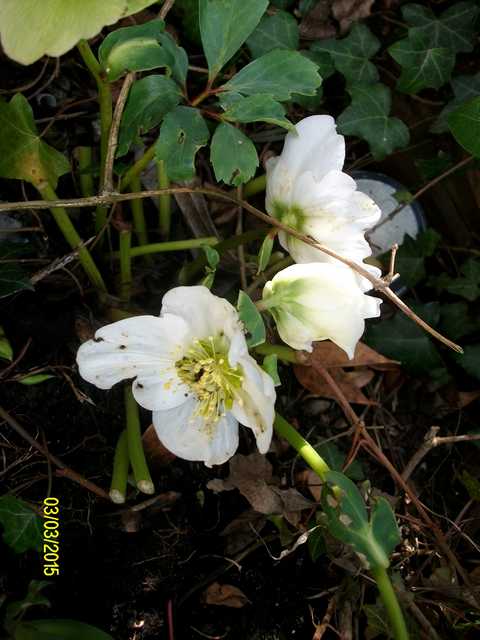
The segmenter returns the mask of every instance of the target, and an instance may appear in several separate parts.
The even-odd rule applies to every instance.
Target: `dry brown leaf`
[[[319,396],[332,399],[337,400],[336,394],[331,388],[329,384],[319,375],[314,366],[306,367],[307,366],[295,365],[294,372],[300,384],[313,393]],[[355,378],[349,377],[348,373],[340,369],[329,369],[330,374],[342,391],[347,401],[351,403],[366,405],[377,405],[375,401],[369,400],[355,384]]]
[[[222,585],[217,582],[214,582],[208,587],[204,593],[204,600],[206,604],[224,606],[234,608],[241,608],[250,602],[246,595],[238,588],[232,585],[226,584]]]
[[[321,481],[316,473],[310,469],[305,470],[300,472],[296,475],[296,481],[301,485],[306,487],[314,498],[316,502],[320,502],[321,498],[322,489],[322,485]]]
[[[265,515],[260,514],[252,509],[248,509],[233,520],[221,531],[220,535],[226,539],[225,550],[226,554],[232,556],[236,554],[258,539],[258,533],[259,535],[267,522]]]
[[[145,453],[150,469],[153,470],[156,468],[164,466],[172,462],[177,457],[165,447],[158,438],[153,424],[147,428],[142,437],[142,441]]]
[[[312,353],[308,355],[308,363],[313,366],[317,363],[321,366],[327,369],[345,367],[370,367],[375,369],[384,370],[395,369],[401,366],[399,362],[388,359],[363,343],[358,342],[354,354],[354,358],[350,360],[345,352],[332,342],[328,341],[315,342]]]
[[[480,397],[480,390],[471,391],[463,392],[459,391],[458,395],[457,408],[463,408],[467,406],[476,400]]]
[[[334,38],[336,35],[336,29],[331,18],[331,0],[319,0],[308,14],[304,16],[299,25],[300,37],[307,40],[312,40]]]
[[[350,27],[352,23],[367,17],[371,14],[371,10],[374,0],[334,0],[332,7],[332,11],[333,15],[340,25],[341,33],[345,33]]]

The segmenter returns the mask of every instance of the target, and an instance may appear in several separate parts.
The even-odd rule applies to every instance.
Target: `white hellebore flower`
[[[159,438],[168,449],[181,458],[194,461],[202,461],[208,466],[225,463],[238,448],[238,422],[254,430],[259,452],[266,453],[270,446],[276,394],[272,380],[249,354],[242,327],[235,309],[227,301],[212,294],[205,286],[175,287],[164,296],[160,317],[145,315],[122,320],[106,326],[97,331],[94,339],[82,344],[78,352],[77,360],[81,376],[101,389],[108,389],[122,380],[133,378],[133,394],[140,406],[153,411],[153,423]]]
[[[381,213],[376,204],[366,195],[357,191],[355,181],[342,171],[345,158],[345,142],[343,136],[337,134],[334,118],[326,115],[314,115],[304,119],[296,125],[296,131],[287,134],[281,155],[270,159],[266,162],[267,178],[266,209],[271,216],[307,235],[344,257],[359,263],[378,278],[380,271],[375,267],[363,264],[364,258],[371,255],[371,249],[363,234],[379,220]],[[333,258],[282,231],[278,234],[280,242],[297,263],[326,262],[337,262]],[[355,276],[364,290],[371,289],[370,283],[361,276]]]
[[[322,263],[296,264],[288,267],[277,274],[265,285],[261,307],[269,310],[275,320],[279,334],[283,341],[295,349],[312,352],[312,342],[329,339],[346,352],[349,358],[353,358],[356,345],[364,331],[366,318],[379,317],[381,300],[364,294],[358,285],[354,272],[348,267],[337,262],[337,264]]]

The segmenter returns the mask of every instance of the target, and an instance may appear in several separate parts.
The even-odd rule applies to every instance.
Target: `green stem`
[[[132,277],[131,254],[131,237],[132,233],[130,229],[120,231],[119,245],[120,249],[119,253],[120,263],[120,296],[123,303],[128,303],[130,299]]]
[[[130,257],[135,257],[158,253],[192,249],[199,248],[204,245],[214,246],[219,240],[215,237],[205,237],[186,240],[174,241],[148,244],[146,245],[133,247],[130,251]],[[113,252],[112,257],[115,258],[120,258],[120,252]]]
[[[78,163],[80,190],[83,197],[92,197],[95,193],[94,183],[92,171],[93,160],[92,147],[80,146],[75,149],[75,155]]]
[[[123,504],[125,501],[129,465],[128,448],[127,432],[125,428],[122,432],[118,440],[115,451],[111,484],[109,493],[112,501],[118,504]]]
[[[154,157],[155,155],[155,144],[153,144],[126,172],[123,177],[120,183],[120,192],[122,192],[132,185],[132,180],[139,177],[140,175]]]
[[[164,238],[168,238],[169,236],[171,224],[171,198],[170,194],[159,195],[159,225],[160,233]],[[165,162],[160,159],[157,163],[158,189],[166,189],[170,187],[170,182],[165,167]]]
[[[392,625],[395,640],[409,640],[409,635],[401,608],[386,569],[382,568],[371,569],[371,573],[377,584],[381,598],[386,609]]]
[[[82,245],[82,240],[76,230],[67,212],[64,208],[52,208],[50,211],[65,239],[74,250],[77,250],[79,260],[91,282],[98,290],[106,292],[107,289],[100,272],[97,267],[88,249]],[[37,186],[37,189],[44,200],[49,201],[59,199],[54,190],[48,183],[45,182]]]
[[[127,383],[124,388],[124,395],[126,415],[128,448],[130,463],[132,467],[137,487],[141,492],[148,494],[153,494],[155,489],[150,474],[146,460],[142,442],[139,413],[138,406],[133,396],[131,387],[131,383]]]
[[[243,190],[243,194],[244,200],[255,195],[260,192],[265,191],[266,187],[266,175],[264,174],[253,179],[244,185]]]
[[[298,357],[298,352],[289,347],[285,345],[281,345],[266,343],[254,347],[255,352],[262,355],[267,355],[276,354],[282,361],[298,364],[301,362]]]
[[[276,412],[274,423],[274,428],[279,435],[288,441],[291,446],[298,452],[312,469],[320,478],[322,481],[326,481],[326,476],[330,469],[326,462],[316,451],[299,433],[290,423]]]
[[[132,218],[133,216],[134,229],[137,239],[139,245],[148,245],[148,236],[143,204],[143,199],[131,200]],[[132,181],[131,187],[134,192],[141,192],[141,183],[139,178],[135,177]]]

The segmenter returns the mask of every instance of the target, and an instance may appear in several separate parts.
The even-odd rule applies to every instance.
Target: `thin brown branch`
[[[79,474],[70,468],[55,456],[51,454],[41,445],[4,409],[0,405],[0,417],[15,431],[33,447],[58,468],[57,475],[66,477],[82,486],[93,493],[100,497],[110,501],[109,494],[97,485]]]
[[[167,15],[173,6],[175,1],[176,0],[164,0],[164,4],[163,4],[158,16],[161,20],[165,20],[167,16]]]
[[[375,277],[363,266],[339,254],[309,237],[286,225],[256,208],[246,201],[238,200],[234,195],[218,190],[201,187],[171,187],[166,189],[144,191],[136,193],[113,194],[71,199],[62,199],[51,201],[36,201],[9,203],[0,203],[0,211],[5,210],[11,211],[26,209],[35,210],[57,208],[62,207],[66,208],[89,207],[137,199],[156,198],[161,195],[180,193],[201,193],[219,199],[223,199],[236,204],[270,226],[273,226],[283,231],[341,262],[365,278],[372,284],[372,288],[381,292],[405,314],[438,340],[458,353],[463,353],[463,349],[431,327],[416,314],[393,292],[382,278]]]
[[[102,190],[103,194],[109,194],[113,192],[113,167],[118,141],[118,135],[123,112],[131,86],[135,79],[135,72],[128,72],[125,78],[119,95],[117,100],[112,119],[110,130],[104,169]]]

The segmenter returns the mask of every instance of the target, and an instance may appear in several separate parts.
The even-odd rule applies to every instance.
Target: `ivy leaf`
[[[440,240],[440,235],[432,229],[428,229],[427,231],[423,232],[415,239],[406,234],[400,247],[397,254],[396,267],[401,277],[401,282],[408,287],[413,287],[426,277],[425,262],[425,258],[432,256]]]
[[[375,84],[376,85],[358,86],[353,87],[349,90],[352,100],[350,106],[345,109],[337,120],[340,132],[346,135],[355,135],[366,140],[369,144],[372,154],[377,161],[392,153],[396,149],[407,145],[410,137],[408,128],[401,120],[389,116],[391,105],[391,96],[390,91],[384,84]]]
[[[440,291],[445,290],[452,294],[460,296],[470,301],[476,300],[480,295],[480,261],[472,258],[464,263],[460,269],[462,276],[453,278],[444,273],[436,278],[429,280]]]
[[[67,159],[60,153],[47,144],[38,136],[32,110],[26,98],[21,94],[16,94],[8,104],[0,98],[0,177],[24,180],[36,185],[47,180],[54,189],[60,176],[70,171],[70,165]]]
[[[406,22],[410,25],[409,36],[423,35],[432,47],[449,48],[454,53],[472,51],[475,32],[475,23],[480,9],[472,2],[465,2],[456,2],[438,17],[434,13],[430,8],[419,4],[407,4],[402,9],[402,14]]]
[[[82,622],[66,619],[53,619],[49,620],[33,620],[26,622],[22,622],[17,626],[16,631],[15,640],[113,640],[113,637],[97,628]]]
[[[270,51],[276,49],[286,49],[297,50],[299,46],[299,30],[297,21],[293,15],[284,11],[279,11],[272,15],[264,15],[256,28],[247,40],[246,44],[250,51],[253,58],[257,58]]]
[[[450,113],[447,119],[449,129],[459,144],[470,153],[476,157],[480,157],[480,96],[465,103]]]
[[[40,550],[42,543],[42,519],[31,509],[27,503],[11,495],[5,495],[0,498],[0,523],[3,528],[3,541],[16,553],[22,553],[31,549]]]
[[[458,340],[476,331],[480,330],[480,319],[473,319],[469,312],[469,305],[465,302],[457,302],[455,303],[442,304],[440,310],[441,317],[440,326],[440,331],[453,340]]]
[[[447,119],[448,115],[458,107],[473,98],[480,96],[480,72],[473,75],[462,75],[453,77],[451,81],[454,97],[442,110],[436,122],[432,126],[430,130],[434,133],[442,133],[448,130],[448,126]]]
[[[247,345],[251,348],[264,343],[266,338],[266,333],[264,323],[261,315],[257,308],[248,295],[241,290],[240,289],[237,303],[237,307],[240,319],[244,324],[247,335]]]
[[[283,50],[274,50],[253,61],[241,69],[223,88],[246,95],[269,94],[276,100],[281,101],[289,100],[292,94],[313,95],[321,83],[321,78],[317,71],[317,65],[297,51]]]
[[[100,46],[99,51],[99,60],[106,73],[108,80],[112,82],[118,79],[127,71],[144,71],[167,66],[171,63],[171,55],[160,43],[160,38],[165,28],[163,20],[154,20],[143,24],[118,29],[107,36]]]
[[[27,273],[20,267],[16,264],[12,263],[0,264],[0,298],[6,297],[21,290],[34,290],[34,288]]]
[[[478,380],[480,380],[480,344],[475,344],[464,348],[464,354],[453,354],[456,361],[465,371]]]
[[[268,5],[268,0],[199,0],[199,18],[201,38],[208,65],[210,83],[215,78],[220,70],[232,57],[242,45],[258,24]]]
[[[258,156],[253,142],[238,129],[227,123],[221,123],[216,129],[211,142],[211,151],[210,158],[214,169],[216,180],[221,181],[236,186],[243,184],[253,177],[258,166],[259,162]]]
[[[271,96],[260,94],[246,97],[236,94],[238,96],[227,109],[223,115],[222,119],[234,122],[246,123],[255,122],[265,122],[283,127],[289,130],[294,129],[294,125],[285,118],[285,108]]]
[[[455,54],[451,49],[444,47],[435,47],[430,44],[430,40],[424,34],[420,33],[416,35],[412,34],[407,38],[401,40],[392,45],[388,50],[393,59],[402,66],[402,72],[397,84],[397,89],[402,92],[414,94],[424,88],[433,88],[437,89],[444,85],[450,78],[455,62]]]
[[[167,174],[172,181],[190,180],[195,174],[195,167],[194,162],[197,151],[207,144],[210,135],[207,126],[200,113],[197,109],[184,106],[178,106],[166,115],[160,129],[160,134],[156,144],[156,160],[164,160]]]
[[[345,78],[348,85],[360,84],[364,85],[378,82],[378,72],[374,64],[370,62],[370,58],[376,54],[380,47],[380,43],[367,26],[360,23],[354,23],[349,35],[341,40],[333,39],[316,41],[311,47],[312,52],[325,53],[330,55],[336,68]]]
[[[117,157],[121,157],[128,152],[132,144],[136,142],[141,134],[145,133],[160,123],[164,116],[180,102],[182,95],[178,86],[173,80],[162,75],[150,75],[135,82],[130,90],[121,122]]]

